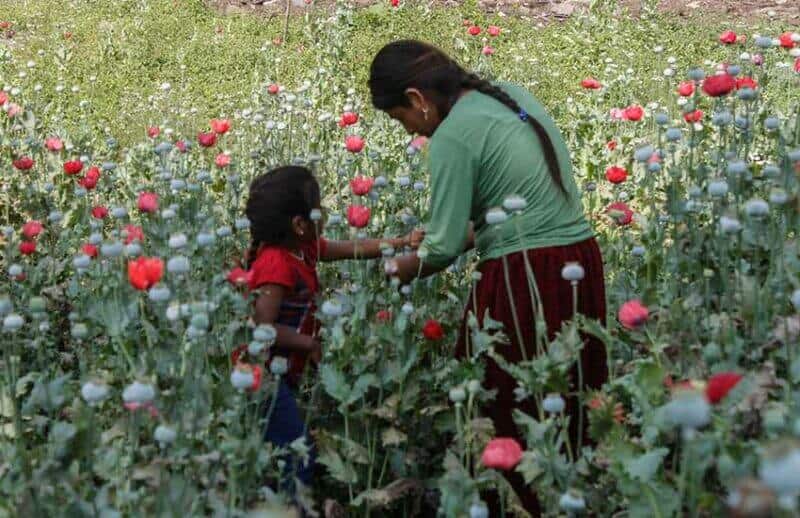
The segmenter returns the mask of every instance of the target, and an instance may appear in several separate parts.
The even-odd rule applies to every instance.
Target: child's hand
[[[415,250],[418,249],[424,239],[425,235],[425,229],[415,229],[403,238],[404,242],[411,248]]]

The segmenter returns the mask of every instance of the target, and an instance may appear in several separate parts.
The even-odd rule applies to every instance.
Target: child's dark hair
[[[295,216],[309,218],[312,210],[320,207],[320,189],[317,181],[310,170],[304,167],[286,166],[274,169],[254,179],[251,183],[245,212],[250,224],[252,242],[246,258],[248,267],[255,260],[258,249],[261,245],[274,246],[283,246],[291,243],[293,236],[292,221]]]
[[[540,122],[524,113],[516,101],[500,88],[474,74],[467,71],[441,50],[424,42],[413,40],[402,40],[390,43],[383,47],[374,58],[371,65],[369,83],[374,107],[382,111],[386,111],[399,106],[408,107],[410,103],[405,93],[407,88],[416,88],[423,91],[430,97],[442,119],[446,117],[457,100],[461,91],[465,89],[471,89],[494,98],[515,113],[532,128],[540,140],[552,180],[563,194],[567,194],[561,175],[561,169],[558,162],[554,145],[549,135]]]

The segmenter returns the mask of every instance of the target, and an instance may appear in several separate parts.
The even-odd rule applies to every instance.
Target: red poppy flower
[[[279,85],[274,83],[270,85],[269,86],[267,90],[270,95],[275,95],[279,93],[280,89]]]
[[[351,180],[350,185],[352,191],[354,195],[361,196],[367,195],[370,191],[374,183],[374,179],[360,175]]]
[[[158,210],[158,196],[156,193],[148,192],[142,192],[138,198],[137,205],[138,209],[142,212],[148,213],[152,213]]]
[[[747,76],[736,78],[735,83],[735,88],[738,90],[744,88],[749,88],[754,90],[757,89],[758,85],[757,81],[751,77]]]
[[[339,123],[339,127],[345,127],[356,124],[358,122],[359,118],[358,114],[351,112],[345,112],[341,117]]]
[[[98,182],[101,175],[99,167],[93,166],[87,172],[84,177],[80,179],[78,183],[87,190],[91,190],[95,188]]]
[[[215,132],[199,132],[197,138],[198,142],[201,147],[211,147],[215,145],[217,136]]]
[[[494,48],[488,45],[485,45],[482,50],[482,54],[488,56],[493,55],[495,52]]]
[[[424,325],[422,331],[423,335],[427,340],[434,341],[438,341],[444,338],[444,331],[441,325],[438,321],[433,319],[429,319]]]
[[[617,202],[610,204],[607,208],[607,212],[609,215],[618,225],[623,226],[630,224],[633,218],[633,212],[624,202]]]
[[[719,37],[720,42],[727,45],[736,43],[737,39],[737,36],[735,32],[729,30],[722,33]]]
[[[13,118],[22,113],[23,110],[22,107],[17,104],[12,102],[7,105],[6,109],[6,113],[9,118]]]
[[[501,32],[501,30],[499,27],[495,26],[492,25],[487,28],[487,32],[490,36],[495,37],[499,36]]]
[[[376,320],[379,322],[385,323],[391,321],[392,317],[392,313],[390,311],[386,310],[381,310],[376,313]]]
[[[232,350],[230,357],[232,365],[236,365],[240,363],[240,359],[242,355],[246,352],[248,348],[248,344],[241,344]]]
[[[614,140],[609,140],[611,141],[607,142],[606,146],[608,150],[613,151],[617,148],[618,145],[616,141]]]
[[[355,135],[351,135],[346,137],[345,144],[347,151],[354,153],[358,153],[362,151],[365,145],[365,141],[362,137]]]
[[[628,175],[627,171],[623,168],[618,166],[610,166],[606,171],[605,175],[608,181],[614,184],[622,183],[626,180]]]
[[[637,105],[631,105],[623,110],[623,119],[630,121],[637,121],[641,120],[644,114],[644,111],[642,107]]]
[[[217,134],[224,134],[230,130],[231,124],[228,119],[211,119],[210,126],[213,132]]]
[[[160,258],[154,257],[141,257],[128,262],[128,278],[131,285],[138,290],[147,290],[159,282],[163,275],[164,264]]]
[[[104,219],[108,214],[108,210],[106,207],[102,206],[95,206],[97,207],[93,207],[91,213],[94,218],[99,219]]]
[[[29,157],[25,156],[12,161],[12,164],[15,168],[21,171],[26,171],[31,169],[35,165],[35,161]]]
[[[36,243],[33,241],[22,241],[19,246],[20,253],[27,256],[33,254],[36,250]]]
[[[585,89],[601,89],[602,85],[599,80],[589,77],[591,78],[586,78],[581,81],[581,86]]]
[[[259,365],[252,365],[253,382],[249,389],[252,392],[256,392],[260,387],[262,380],[262,367]]]
[[[39,235],[43,231],[44,227],[40,221],[36,220],[32,220],[25,223],[22,228],[22,232],[24,236],[28,239],[33,239]]]
[[[68,175],[73,175],[77,174],[82,170],[83,166],[82,162],[79,160],[71,160],[63,163],[63,168],[64,172]]]
[[[390,2],[392,7],[399,7],[399,0],[391,0],[391,2]]]
[[[680,96],[684,97],[688,97],[694,94],[695,89],[695,85],[693,81],[682,81],[679,85],[677,90]]]
[[[368,206],[353,205],[348,208],[347,213],[347,220],[350,225],[356,228],[364,228],[368,224],[371,212]]]
[[[684,114],[684,120],[688,123],[694,123],[698,122],[703,119],[704,112],[701,110],[695,110]]]
[[[792,38],[792,33],[786,32],[779,36],[779,42],[780,46],[786,49],[791,49],[796,45]]]
[[[126,234],[125,240],[125,244],[129,244],[135,241],[144,242],[144,234],[142,228],[135,225],[129,224],[124,227]]]
[[[641,303],[637,298],[626,302],[621,306],[618,313],[618,317],[623,326],[629,329],[634,329],[640,326],[646,322],[649,316],[649,309]]]
[[[224,168],[231,164],[231,158],[229,154],[225,153],[219,153],[215,158],[215,164],[220,168]]]
[[[737,373],[729,372],[723,372],[712,375],[708,380],[706,387],[706,398],[713,404],[717,404],[740,382],[743,376]]]
[[[182,153],[186,153],[188,151],[188,147],[185,141],[183,140],[178,140],[175,144],[176,148]]]
[[[506,470],[511,470],[521,461],[522,455],[522,450],[518,442],[512,438],[495,438],[488,443],[483,452],[481,458],[482,464],[488,468]]]
[[[60,152],[63,148],[63,142],[59,138],[55,137],[50,137],[45,140],[45,148],[52,152]]]
[[[147,134],[149,138],[155,138],[159,135],[161,131],[159,127],[155,126],[152,126],[147,128]]]
[[[97,246],[90,244],[86,243],[88,244],[84,244],[81,248],[82,253],[89,257],[94,258],[98,257],[98,250]]]
[[[703,82],[702,90],[708,95],[712,97],[718,97],[726,95],[732,91],[733,91],[736,86],[736,82],[734,77],[728,74],[717,74],[719,75],[708,76]]]
[[[472,35],[473,36],[477,36],[481,33],[481,29],[478,25],[474,25],[468,28],[468,34]]]

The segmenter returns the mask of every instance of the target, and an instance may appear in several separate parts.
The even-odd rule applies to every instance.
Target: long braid
[[[447,116],[463,90],[475,90],[491,97],[505,105],[531,126],[540,140],[551,178],[565,197],[569,195],[564,184],[553,141],[541,123],[521,110],[517,102],[501,89],[476,75],[466,71],[443,51],[429,44],[414,40],[402,40],[386,44],[371,62],[369,83],[373,105],[378,109],[386,111],[399,106],[408,107],[410,103],[406,90],[413,88],[424,91],[427,98],[436,106],[439,117],[443,119]]]
[[[489,96],[495,99],[503,104],[515,113],[520,114],[524,113],[518,103],[503,90],[489,82],[472,73],[464,72],[461,84],[462,88],[467,89],[472,89]],[[549,172],[552,179],[564,195],[569,196],[564,185],[554,146],[550,137],[545,128],[533,117],[526,116],[525,119],[532,127],[539,138],[542,144],[545,160],[548,166]]]

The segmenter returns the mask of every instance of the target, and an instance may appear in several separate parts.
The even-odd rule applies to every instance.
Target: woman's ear
[[[412,107],[417,110],[427,110],[427,102],[424,96],[420,90],[415,88],[409,88],[405,90],[405,94],[409,100]]]

